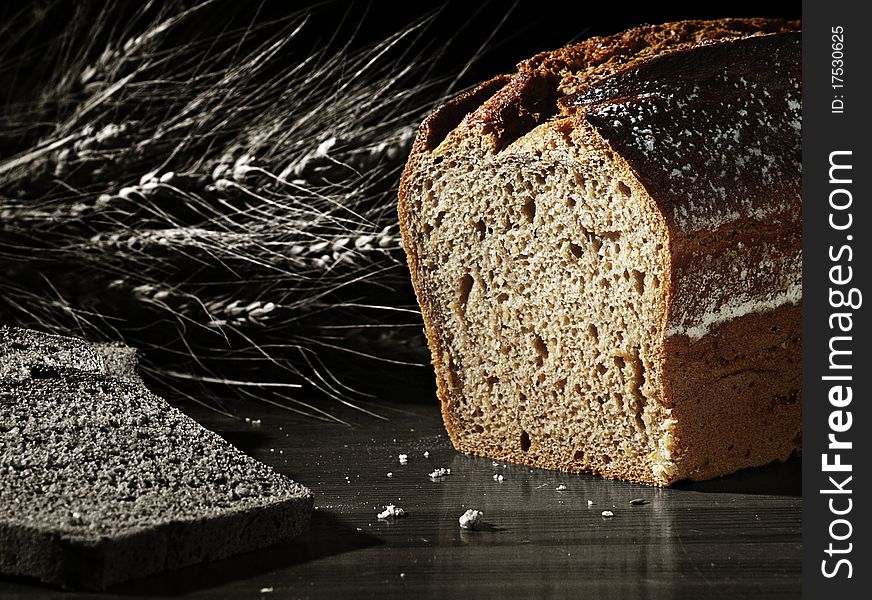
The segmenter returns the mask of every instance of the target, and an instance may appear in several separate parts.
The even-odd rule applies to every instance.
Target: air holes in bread
[[[460,387],[460,380],[457,374],[457,367],[453,360],[448,356],[446,362],[447,370],[447,382],[450,388],[456,389]]]
[[[620,194],[624,196],[628,197],[631,195],[631,191],[629,187],[623,182],[619,181],[617,184],[617,188]]]
[[[474,280],[471,274],[466,274],[461,280],[458,289],[458,307],[461,311],[465,311],[468,300],[473,286]]]
[[[523,205],[521,210],[523,214],[526,218],[529,223],[533,223],[535,216],[536,210],[535,199],[528,199]]]
[[[483,240],[486,236],[487,232],[487,228],[483,220],[478,220],[475,224],[475,228],[478,233],[479,240]]]
[[[440,211],[433,220],[432,222],[424,222],[422,227],[425,235],[430,236],[434,229],[438,228],[442,223],[445,216],[445,211]]]
[[[543,361],[547,358],[549,354],[549,350],[545,342],[539,335],[535,335],[533,341],[533,345],[539,357]]]
[[[646,426],[641,413],[635,413],[635,422],[637,430],[641,433],[644,433],[646,430]]]
[[[526,431],[522,431],[520,437],[520,445],[522,452],[528,452],[531,446],[531,441],[529,435]]]
[[[632,275],[635,289],[641,296],[645,290],[645,274],[637,270],[633,270]]]

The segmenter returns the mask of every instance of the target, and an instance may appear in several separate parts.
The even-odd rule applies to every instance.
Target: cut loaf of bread
[[[444,104],[423,123],[404,173],[399,193],[399,217],[412,278],[422,310],[446,426],[457,450],[496,459],[667,486],[681,478],[704,479],[786,458],[799,449],[801,432],[800,383],[801,356],[800,39],[798,23],[776,20],[730,19],[646,26],[539,55],[519,65],[517,74],[498,77]]]

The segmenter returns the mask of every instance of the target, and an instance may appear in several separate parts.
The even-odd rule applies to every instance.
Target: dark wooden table
[[[310,530],[297,540],[263,551],[125,584],[108,594],[63,593],[21,580],[0,579],[0,599],[9,600],[40,598],[104,598],[139,596],[172,596],[196,598],[622,598],[794,598],[800,595],[801,511],[799,460],[740,473],[720,480],[660,489],[591,477],[524,468],[457,454],[446,437],[436,402],[425,398],[412,404],[373,402],[366,405],[389,419],[384,421],[330,404],[331,411],[351,423],[351,427],[320,422],[264,405],[241,405],[239,419],[231,419],[193,405],[184,410],[256,458],[312,488],[317,502]],[[457,518],[469,507],[483,511],[487,528],[481,531],[460,530]],[[405,508],[408,517],[391,522],[379,521],[375,515],[389,502]],[[451,475],[434,481],[427,474],[439,467],[451,468]],[[633,498],[645,498],[646,505],[630,505]],[[400,453],[409,455],[407,465],[398,464]],[[609,520],[600,516],[604,509],[615,513]]]

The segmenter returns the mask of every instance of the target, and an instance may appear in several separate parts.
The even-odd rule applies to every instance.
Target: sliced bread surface
[[[801,353],[800,42],[797,23],[763,19],[724,19],[647,26],[540,55],[520,64],[516,74],[498,77],[440,107],[422,126],[400,184],[399,217],[412,278],[424,316],[446,428],[458,450],[501,460],[664,485],[686,478],[704,479],[787,458],[801,447],[800,391]]]
[[[314,500],[309,490],[246,455],[147,390],[137,378],[129,376],[130,352],[114,347],[109,369],[120,368],[121,377],[106,376],[105,347],[95,347],[78,340],[9,328],[0,332],[0,371],[16,374],[0,379],[0,573],[32,577],[51,584],[74,588],[102,589],[125,580],[268,546],[299,534],[307,525]]]

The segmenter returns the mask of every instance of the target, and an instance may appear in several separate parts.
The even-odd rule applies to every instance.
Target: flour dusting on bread
[[[707,478],[787,457],[798,448],[801,423],[799,403],[801,268],[800,147],[801,103],[798,23],[777,20],[728,19],[647,26],[538,55],[520,64],[516,74],[497,77],[447,103],[423,123],[401,182],[399,216],[412,277],[424,317],[446,426],[457,449],[499,460],[666,485],[684,478]]]

